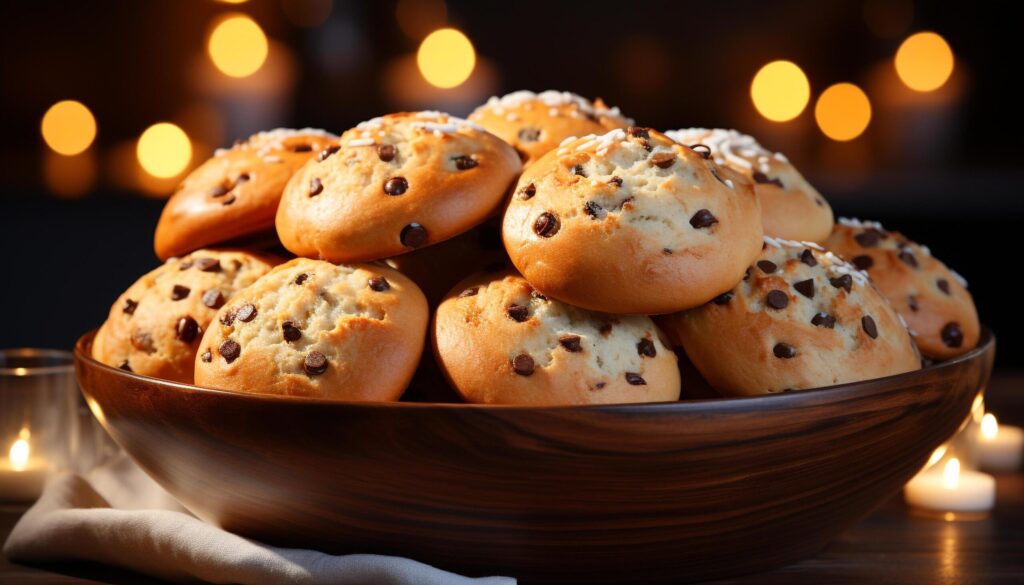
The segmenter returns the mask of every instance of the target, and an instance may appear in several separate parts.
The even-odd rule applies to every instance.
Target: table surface
[[[937,518],[918,517],[909,512],[898,493],[814,557],[767,573],[714,582],[721,585],[884,583],[963,583],[970,582],[1013,585],[1024,583],[1024,470],[1011,474],[997,475],[997,497],[995,510],[986,519],[950,522]],[[0,583],[37,585],[161,583],[134,573],[100,565],[80,563],[34,567],[12,564],[0,554]],[[1024,425],[1024,372],[996,374],[986,394],[987,405],[1003,422]],[[4,541],[24,509],[0,506],[0,542]]]

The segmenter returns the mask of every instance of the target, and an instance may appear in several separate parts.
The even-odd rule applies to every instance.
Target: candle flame
[[[986,413],[983,417],[981,423],[981,433],[983,438],[991,440],[997,437],[999,430],[998,421],[994,415],[990,413]]]
[[[958,458],[952,457],[946,464],[943,471],[943,487],[952,490],[957,488],[959,484],[959,480],[961,464]]]
[[[939,462],[943,458],[947,451],[947,445],[943,444],[934,450],[925,466],[926,468],[930,468]]]
[[[9,452],[10,466],[15,471],[23,471],[27,466],[30,454],[30,447],[28,441],[24,438],[18,438],[12,445]]]

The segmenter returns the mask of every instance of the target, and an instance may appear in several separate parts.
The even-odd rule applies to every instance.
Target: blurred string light
[[[70,100],[64,100],[55,104],[48,109],[44,115],[41,124],[41,133],[47,145],[54,151],[62,155],[69,156],[76,155],[84,151],[91,145],[95,138],[97,130],[96,122],[92,114],[87,107],[78,101]]]
[[[784,122],[796,118],[807,106],[810,96],[810,87],[808,79],[800,67],[790,61],[780,60],[765,64],[756,74],[751,85],[750,92],[753,103],[760,114],[769,120],[777,122]]]
[[[239,78],[248,77],[260,69],[266,60],[268,52],[268,40],[260,26],[248,16],[240,14],[229,14],[218,20],[209,35],[207,46],[209,56],[216,67],[227,76]]]
[[[399,27],[406,36],[412,39],[421,39],[431,32],[445,26],[447,22],[447,9],[444,0],[399,0],[396,6],[396,19]]]
[[[217,2],[225,4],[242,4],[247,2],[249,0],[214,0]]]
[[[838,83],[827,88],[818,98],[815,109],[815,118],[819,127],[824,134],[833,140],[840,141],[849,141],[861,135],[870,123],[871,117],[871,106],[867,96],[858,86],[850,83]]]
[[[181,128],[174,124],[166,122],[162,122],[153,125],[146,129],[139,138],[136,147],[136,154],[138,161],[144,170],[151,175],[158,178],[168,178],[176,176],[186,169],[192,157],[192,145],[187,135]]]
[[[909,37],[900,45],[894,60],[895,68],[899,77],[903,83],[915,91],[928,92],[942,87],[950,77],[954,68],[954,58],[951,48],[941,36],[933,32],[920,32]]]
[[[325,22],[330,15],[332,10],[332,0],[282,0],[281,5],[283,11],[288,19],[294,24],[301,27],[312,28],[319,26]]]
[[[467,80],[472,73],[476,62],[475,51],[471,42],[462,32],[451,28],[444,28],[433,32],[421,42],[417,55],[417,64],[421,74],[430,84],[440,88],[455,88]]]

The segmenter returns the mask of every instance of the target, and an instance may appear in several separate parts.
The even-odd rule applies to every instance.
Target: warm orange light
[[[41,132],[45,141],[50,148],[61,155],[70,156],[78,154],[86,150],[92,143],[95,138],[97,129],[95,119],[87,107],[78,101],[70,100],[63,100],[50,107],[44,115],[41,124]]]
[[[789,61],[780,60],[766,64],[756,74],[751,85],[750,92],[753,103],[760,114],[771,121],[784,122],[797,117],[804,109],[809,101],[810,93],[809,81],[800,67]]]
[[[43,162],[42,167],[44,183],[49,191],[56,195],[69,198],[81,196],[89,192],[95,184],[98,172],[98,166],[94,150],[87,150],[79,154],[72,156],[64,156],[48,151],[43,153]]]
[[[248,16],[240,14],[231,14],[220,20],[209,35],[207,47],[209,56],[216,67],[226,75],[239,78],[250,76],[261,68],[267,57],[268,51],[268,42],[265,34],[258,24]]]
[[[475,50],[469,39],[460,31],[450,28],[445,28],[433,32],[424,39],[419,48],[417,55],[417,63],[422,76],[431,84],[440,88],[453,88],[465,82],[473,72],[476,60]]]
[[[861,135],[867,127],[871,119],[871,106],[867,96],[859,87],[850,83],[838,83],[825,90],[818,99],[815,109],[815,118],[819,127],[824,134],[835,141],[849,141]]]
[[[926,469],[931,467],[938,463],[945,455],[948,447],[945,444],[940,446],[934,450],[925,466]]]
[[[26,429],[22,429],[17,440],[14,441],[9,451],[10,468],[15,471],[22,471],[26,469],[30,456],[30,446],[28,442],[31,433]]]
[[[961,464],[958,458],[952,457],[946,464],[943,470],[943,477],[942,484],[945,489],[954,490],[959,486],[959,483]]]
[[[981,424],[981,434],[984,439],[991,440],[995,439],[998,435],[999,431],[999,426],[996,418],[992,413],[988,413],[983,416]]]
[[[191,160],[192,152],[191,143],[186,133],[179,127],[171,123],[161,122],[151,126],[144,131],[137,142],[136,153],[139,163],[146,172],[158,178],[171,178],[183,172]]]
[[[908,37],[899,47],[894,60],[895,68],[900,79],[911,89],[922,92],[933,91],[943,86],[951,76],[954,68],[954,58],[950,45],[939,35],[932,32],[921,32]]]

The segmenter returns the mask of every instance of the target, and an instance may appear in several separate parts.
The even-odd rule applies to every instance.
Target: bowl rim
[[[209,388],[147,376],[113,367],[96,360],[86,348],[90,347],[98,328],[86,332],[76,341],[73,354],[76,364],[83,363],[95,368],[105,369],[109,374],[124,378],[137,380],[187,394],[213,396],[257,402],[331,406],[364,409],[396,409],[489,410],[542,412],[566,410],[617,413],[677,413],[689,411],[719,410],[732,407],[745,409],[770,404],[774,406],[800,406],[809,401],[817,402],[823,399],[840,400],[851,392],[869,389],[879,392],[888,390],[894,382],[919,376],[924,372],[941,371],[975,359],[994,350],[995,336],[991,329],[982,325],[978,345],[970,351],[940,363],[927,365],[917,370],[894,375],[799,391],[748,396],[704,398],[657,402],[546,406],[427,402],[406,402],[398,401],[382,402],[333,400],[325,398],[251,393],[229,390]]]

